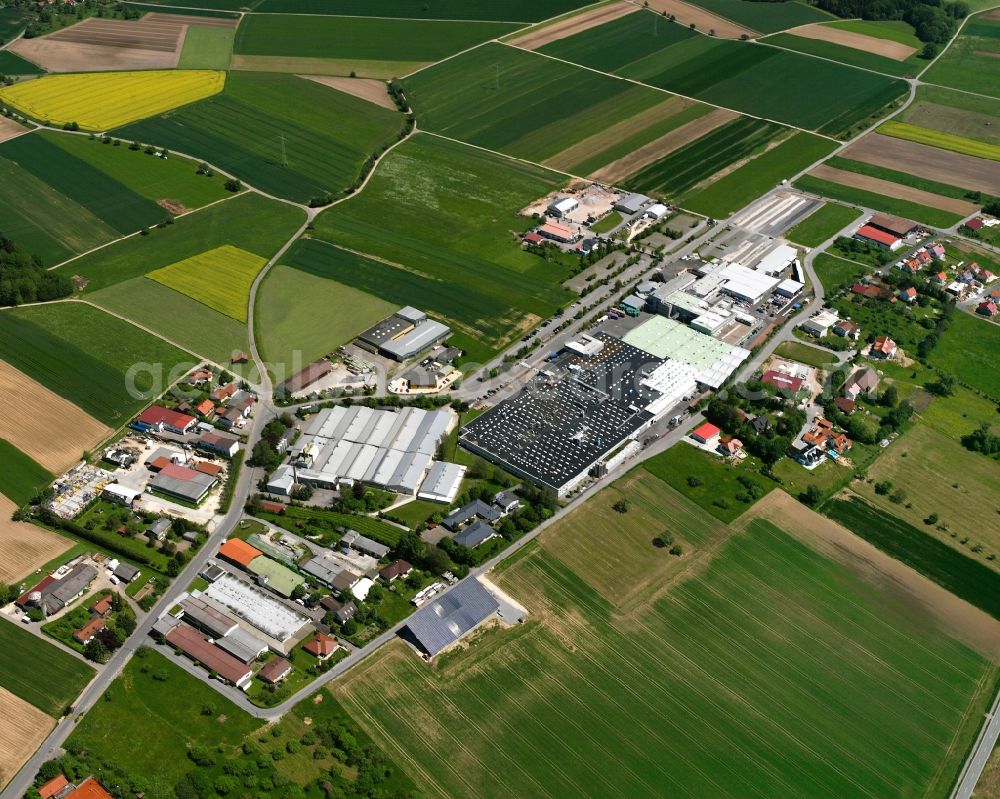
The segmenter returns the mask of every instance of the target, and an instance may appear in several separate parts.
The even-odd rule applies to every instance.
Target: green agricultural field
[[[536,22],[568,12],[587,4],[586,0],[505,0],[501,10],[492,0],[432,0],[417,4],[409,0],[311,0],[252,0],[255,10],[262,13],[283,13],[351,15],[394,18],[416,18],[454,20],[507,20],[525,22]],[[221,2],[236,2],[236,0],[221,0]]]
[[[179,69],[216,69],[225,70],[229,69],[233,50],[236,31],[230,28],[201,25],[193,25],[188,27],[178,65]]]
[[[700,35],[682,24],[670,22],[654,11],[645,10],[637,13],[631,13],[601,25],[542,46],[538,52],[584,65],[602,71],[613,72],[645,56],[656,53],[669,46]]]
[[[795,182],[795,186],[801,190],[843,202],[871,208],[918,221],[935,227],[944,228],[950,227],[963,218],[959,215],[904,200],[888,197],[864,190],[805,175]]]
[[[403,115],[295,75],[233,72],[228,76],[224,92],[204,101],[119,129],[118,135],[197,155],[268,193],[302,202],[327,194],[340,195],[360,177],[365,160],[398,137],[404,125]]]
[[[916,425],[896,441],[868,471],[866,482],[854,484],[854,490],[874,505],[967,555],[981,559],[994,569],[1000,568],[996,561],[985,561],[989,554],[1000,556],[1000,527],[994,522],[1000,510],[1000,464],[995,460],[967,450],[954,440],[923,425]],[[876,494],[872,483],[891,481],[894,490],[905,490],[906,498],[903,503],[891,502],[888,494]],[[926,520],[936,513],[939,521],[928,524]],[[970,551],[977,545],[982,548],[977,554]]]
[[[470,359],[484,357],[512,342],[567,301],[569,296],[559,285],[568,276],[565,269],[523,251],[513,233],[529,229],[530,220],[516,216],[520,209],[561,185],[559,176],[547,170],[435,137],[420,135],[398,147],[382,162],[363,193],[328,210],[317,219],[313,235],[335,245],[306,240],[296,245],[282,262],[353,287],[397,305],[413,304],[450,321]],[[347,249],[373,256],[365,259]]]
[[[306,271],[279,264],[267,274],[258,292],[255,304],[257,339],[263,357],[275,375],[290,376],[309,363],[335,350],[378,321],[392,314],[399,306],[354,288]]]
[[[613,211],[598,222],[590,226],[591,230],[596,233],[606,233],[612,230],[622,222],[622,216],[618,211]]]
[[[733,796],[827,796],[946,795],[977,730],[997,674],[996,664],[948,635],[940,621],[893,586],[823,556],[767,522],[757,521],[743,534],[732,536],[686,580],[656,584],[643,605],[624,616],[617,612],[617,598],[584,581],[561,558],[564,551],[535,546],[491,577],[532,611],[524,625],[481,633],[467,648],[442,656],[433,670],[402,645],[386,647],[330,688],[351,714],[414,778],[427,796]],[[606,557],[607,537],[568,544],[574,559]],[[650,546],[646,560],[672,557]]]
[[[266,263],[267,259],[231,245],[224,245],[147,273],[146,277],[188,296],[221,313],[240,322],[246,322],[251,287],[257,275]]]
[[[770,2],[764,5],[748,0],[693,0],[693,4],[752,29],[764,33],[770,33],[811,23],[830,21],[832,16],[805,3],[795,2]]]
[[[188,210],[199,208],[229,195],[224,188],[224,177],[217,175],[209,176],[197,175],[198,162],[173,154],[166,159],[151,156],[141,151],[131,150],[127,147],[103,144],[99,139],[42,131],[38,135],[98,169],[142,196],[156,203],[178,204]]]
[[[780,125],[746,117],[741,117],[725,124],[704,136],[670,153],[663,158],[640,170],[624,182],[629,189],[673,200],[683,197],[694,188],[721,170],[749,156],[763,148],[784,129]]]
[[[27,134],[0,144],[0,157],[15,163],[81,206],[88,209],[110,227],[124,235],[160,222],[167,214],[165,210],[109,175],[38,134]]]
[[[238,30],[235,45],[236,55],[335,59],[341,61],[373,61],[434,62],[487,40],[502,36],[516,29],[519,25],[490,22],[468,22],[373,19],[362,17],[322,17],[301,15],[257,14],[245,18]]]
[[[4,620],[0,627],[0,686],[57,719],[66,707],[70,705],[94,675],[94,670],[79,659],[58,649],[53,645],[21,628],[12,621]]]
[[[180,370],[192,366],[192,358],[180,350],[128,323],[82,303],[66,302],[19,308],[0,313],[0,358],[111,427],[121,425],[144,405],[149,396],[156,396],[167,388],[168,377],[178,378]],[[145,364],[132,378],[136,396],[132,396],[127,373],[131,366]]]
[[[917,90],[916,100],[896,119],[924,128],[1000,146],[1000,129],[994,122],[1000,115],[1000,100],[979,95],[970,94],[936,86],[922,85]]]
[[[871,271],[867,266],[826,253],[819,253],[814,260],[813,265],[819,279],[828,294],[847,286]]]
[[[996,363],[997,354],[1000,350],[1000,327],[961,312],[956,312],[952,323],[932,352],[929,360],[932,366],[952,373],[963,383],[1000,402],[1000,375]]]
[[[754,503],[746,495],[746,487],[738,480],[742,475],[757,483],[763,490],[762,496],[774,488],[774,482],[756,474],[748,463],[738,466],[732,466],[724,462],[721,456],[711,454],[683,442],[644,462],[645,469],[724,522],[730,522]]]
[[[799,132],[777,146],[754,158],[750,162],[730,173],[701,190],[684,198],[683,203],[684,207],[704,215],[716,218],[724,218],[739,210],[770,189],[777,187],[784,180],[788,180],[811,165],[829,155],[836,146],[831,140],[808,133]]]
[[[553,159],[566,149],[664,102],[665,94],[509,46],[491,43],[419,72],[403,81],[407,98],[416,113],[421,128],[504,153],[538,162]],[[651,140],[659,134],[653,133],[636,147]],[[604,164],[592,164],[591,169]]]
[[[28,9],[10,6],[12,7],[8,7],[0,8],[0,44],[6,43],[20,32],[25,26],[27,21],[30,17],[31,13]]]
[[[77,204],[45,182],[15,164],[0,156],[0,231],[15,242],[26,252],[38,257],[46,267],[54,265],[92,248],[108,242],[117,237],[118,233],[87,209]]]
[[[844,64],[900,77],[914,77],[928,62],[913,56],[900,60],[831,42],[799,36],[792,33],[778,33],[761,40],[766,44],[837,61]]]
[[[968,138],[950,133],[931,130],[908,123],[891,120],[879,126],[878,132],[885,135],[932,146],[971,156],[993,160],[1000,160],[1000,145]]]
[[[1000,620],[1000,574],[971,556],[964,554],[925,531],[923,523],[919,528],[902,521],[893,514],[881,510],[850,493],[847,499],[831,499],[823,506],[822,512],[883,551],[941,585],[956,595]]]
[[[920,50],[925,44],[917,38],[913,26],[900,20],[838,20],[825,23],[829,27],[895,42]]]
[[[836,363],[836,356],[829,352],[795,341],[785,341],[778,346],[775,352],[779,356],[818,368],[829,368],[831,364]]]
[[[880,166],[837,156],[833,156],[824,165],[845,171],[873,177],[950,198],[967,200],[971,190],[939,182]]]
[[[926,82],[1000,98],[1000,21],[981,15],[967,19],[959,35],[921,78]]]
[[[825,203],[801,222],[794,226],[785,233],[785,237],[791,241],[809,247],[816,247],[834,236],[861,216],[861,212],[854,208],[832,203]]]
[[[932,398],[927,408],[920,413],[921,422],[955,441],[960,441],[961,437],[973,431],[985,422],[994,427],[994,432],[1000,430],[996,409],[996,403],[963,387],[958,387],[952,396],[945,398]],[[933,378],[933,373],[928,370],[920,371],[914,369],[921,386],[926,381]]]
[[[0,74],[11,75],[36,75],[44,73],[41,68],[10,51],[5,50],[0,52]],[[0,42],[2,42],[2,36],[0,36]]]
[[[136,236],[80,258],[67,268],[87,281],[85,292],[93,292],[145,274],[150,271],[190,258],[215,247],[228,244],[268,259],[292,236],[305,219],[304,211],[287,204],[273,201],[253,193],[245,193],[181,218],[171,225],[151,230],[148,236]]]
[[[19,506],[28,502],[41,489],[51,483],[53,476],[39,464],[4,439],[0,438],[0,492]]]

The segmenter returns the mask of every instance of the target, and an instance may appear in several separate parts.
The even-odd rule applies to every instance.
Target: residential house
[[[690,435],[692,439],[702,444],[713,446],[717,444],[721,431],[719,427],[709,422],[704,422],[692,431]]]
[[[502,517],[502,511],[498,506],[488,504],[481,500],[475,500],[451,513],[442,520],[442,524],[448,529],[454,531],[474,518],[478,518],[490,523],[497,521]]]
[[[930,279],[931,282],[937,285],[942,286],[947,285],[949,280],[948,276],[946,272],[940,271],[933,275]]]
[[[851,400],[857,400],[860,396],[872,397],[877,389],[879,382],[878,374],[871,368],[866,367],[855,372],[848,378],[841,389],[843,396]]]
[[[838,397],[833,400],[836,408],[846,415],[853,413],[856,407],[856,403],[855,400],[844,397]]]
[[[882,291],[880,287],[876,285],[866,283],[856,282],[851,286],[851,292],[858,295],[871,299],[877,299],[881,297]]]
[[[833,328],[833,333],[839,336],[850,339],[855,341],[859,339],[861,331],[860,325],[850,320],[840,320]]]
[[[172,522],[170,518],[159,518],[152,523],[147,530],[147,532],[152,533],[158,541],[163,541],[167,536],[171,528]]]
[[[897,345],[892,339],[887,336],[879,336],[871,346],[869,350],[869,356],[873,358],[886,360],[894,358],[897,352]]]
[[[481,519],[477,519],[476,521],[464,529],[454,535],[453,539],[455,543],[471,549],[499,535],[492,527]]]
[[[994,317],[998,312],[998,304],[992,300],[987,300],[982,302],[977,306],[976,313],[988,317]]]
[[[743,449],[743,445],[742,441],[735,437],[731,437],[722,441],[720,445],[720,451],[728,457],[734,457]]]
[[[232,382],[224,386],[221,386],[216,389],[210,394],[210,398],[216,403],[225,403],[240,390],[236,382]]]
[[[276,684],[287,678],[292,670],[292,663],[283,657],[277,657],[266,663],[258,672],[257,677],[268,684]]]
[[[917,298],[917,290],[913,287],[901,289],[896,293],[900,300],[910,303],[915,302]]]
[[[197,420],[192,416],[159,406],[153,406],[147,407],[134,421],[131,427],[144,431],[162,432],[166,431],[181,435],[188,433],[196,425]]]
[[[110,596],[106,596],[93,603],[88,610],[92,616],[106,618],[110,613],[113,607],[113,603]]]
[[[404,578],[412,572],[413,568],[411,564],[404,560],[399,559],[395,561],[384,568],[379,572],[379,576],[388,583],[392,583],[397,579],[402,577]]]
[[[946,251],[944,245],[940,243],[934,243],[928,248],[931,256],[934,260],[940,261],[946,259]]]
[[[91,618],[83,627],[73,632],[73,639],[79,643],[85,645],[91,641],[95,637],[97,633],[104,629],[106,625],[105,619],[101,617]]]
[[[766,435],[770,433],[772,426],[770,418],[765,415],[760,415],[755,417],[751,420],[750,424],[754,431],[759,435]]]
[[[977,231],[981,229],[984,225],[984,220],[980,217],[969,218],[964,224],[964,227],[971,231]]]
[[[196,413],[203,418],[207,419],[214,416],[215,408],[214,404],[210,399],[206,399],[194,407]]]
[[[303,646],[303,650],[317,658],[320,662],[324,662],[334,655],[340,647],[339,643],[333,638],[318,631],[314,636],[307,641]]]
[[[520,507],[521,503],[519,498],[512,492],[498,492],[493,499],[493,506],[499,510],[501,517],[505,516]]]

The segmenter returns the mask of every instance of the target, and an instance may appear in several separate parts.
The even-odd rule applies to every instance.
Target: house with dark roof
[[[843,396],[851,400],[856,400],[861,396],[872,397],[877,389],[879,382],[879,378],[874,369],[866,367],[853,373],[845,382],[842,388]]]
[[[268,684],[276,684],[287,678],[292,670],[292,663],[283,657],[277,657],[266,663],[258,672],[257,677]]]
[[[387,582],[391,583],[399,578],[408,576],[412,572],[413,568],[411,564],[404,560],[399,559],[395,561],[384,568],[379,572],[379,576]]]
[[[500,536],[490,525],[478,518],[475,522],[457,533],[453,537],[455,543],[471,549],[486,541]]]
[[[858,340],[860,336],[861,330],[860,325],[850,320],[841,320],[833,326],[833,331],[836,335],[853,340]]]
[[[442,525],[453,531],[475,518],[491,523],[500,519],[502,514],[499,509],[481,500],[477,499],[454,511],[442,520]]]

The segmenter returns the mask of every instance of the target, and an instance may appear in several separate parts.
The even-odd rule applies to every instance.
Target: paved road
[[[971,799],[978,781],[1000,737],[1000,693],[999,691],[990,711],[986,715],[986,720],[974,747],[967,760],[960,775],[959,780],[951,795],[951,799]]]

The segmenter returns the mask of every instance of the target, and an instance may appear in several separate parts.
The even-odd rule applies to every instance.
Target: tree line
[[[867,20],[901,20],[913,26],[918,39],[932,45],[946,44],[955,31],[956,22],[966,17],[970,10],[966,2],[950,2],[946,0],[818,0],[817,7],[843,18],[861,18]],[[925,51],[925,56],[932,54]]]
[[[43,302],[61,298],[71,294],[73,290],[72,281],[61,272],[46,270],[38,258],[23,251],[11,240],[0,234],[0,306],[16,306],[24,303]]]

